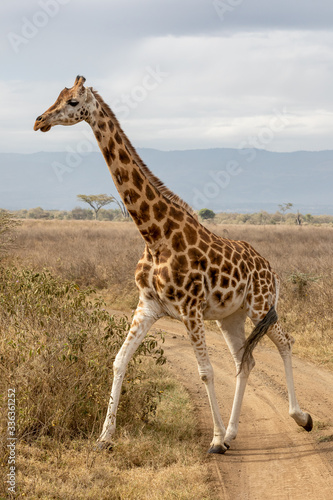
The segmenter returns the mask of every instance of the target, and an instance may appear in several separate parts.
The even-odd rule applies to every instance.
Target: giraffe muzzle
[[[44,119],[43,115],[37,117],[34,126],[34,131],[42,130],[40,131],[45,132],[46,132],[50,130],[51,129],[51,125],[43,124],[44,120]]]

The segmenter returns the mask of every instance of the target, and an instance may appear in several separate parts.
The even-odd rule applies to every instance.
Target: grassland
[[[103,342],[99,342],[100,329],[94,330],[97,342],[88,341],[83,325],[90,324],[82,311],[73,324],[67,309],[63,312],[60,299],[52,304],[62,321],[62,337],[56,337],[57,325],[51,325],[53,334],[45,336],[48,304],[39,299],[37,316],[34,312],[35,303],[30,297],[25,310],[22,302],[16,303],[14,289],[9,294],[14,297],[9,309],[17,312],[0,323],[2,339],[8,352],[14,331],[20,341],[20,349],[12,350],[9,365],[15,367],[16,379],[11,378],[9,367],[3,380],[6,384],[28,381],[36,389],[21,393],[22,410],[24,397],[29,397],[37,409],[43,409],[44,413],[19,415],[27,430],[17,445],[19,494],[21,498],[64,499],[169,499],[212,499],[207,468],[192,406],[187,394],[162,366],[156,366],[152,359],[142,359],[138,372],[130,372],[131,386],[125,387],[116,444],[112,453],[95,453],[93,444],[100,427],[109,391],[113,353],[108,356]],[[133,223],[91,221],[25,220],[16,230],[16,240],[3,264],[7,269],[16,266],[16,274],[31,268],[38,276],[38,290],[45,286],[45,268],[61,283],[74,280],[81,291],[94,286],[108,306],[129,311],[135,307],[138,298],[134,280],[134,270],[145,245]],[[211,225],[211,229],[221,236],[248,241],[269,260],[282,279],[279,309],[280,320],[296,340],[295,353],[333,370],[333,227],[289,226]],[[40,353],[54,352],[50,346],[60,346],[62,341],[66,349],[60,357],[44,356],[44,366],[40,362]],[[95,370],[97,357],[107,377],[86,376],[88,368]],[[69,398],[71,386],[82,390],[74,396],[79,399],[84,393],[83,404],[78,404],[74,397],[64,405],[64,399]],[[144,401],[155,403],[143,417],[139,409]],[[28,333],[16,329],[24,323],[31,337],[22,337]],[[33,345],[33,353],[24,357],[25,347]],[[44,423],[37,428],[27,425],[37,420]],[[51,390],[45,390],[52,378],[57,379]],[[0,497],[5,494],[5,480],[0,485]],[[35,323],[36,316],[40,317],[43,310],[42,326]],[[6,473],[6,457],[3,453],[2,470]],[[68,351],[68,344],[73,342],[76,352]],[[69,420],[68,414],[74,407],[78,409]],[[80,338],[73,338],[73,331],[80,331]],[[137,404],[128,411],[130,403],[137,399]],[[11,278],[14,287],[20,279]],[[32,298],[35,289],[30,286],[29,291]],[[141,400],[136,392],[141,389]],[[78,425],[85,420],[86,427]]]

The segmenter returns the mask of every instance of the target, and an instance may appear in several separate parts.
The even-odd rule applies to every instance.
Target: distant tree
[[[27,214],[28,218],[37,219],[50,219],[54,218],[52,214],[49,212],[40,207],[35,207],[37,208],[30,209]]]
[[[114,201],[118,206],[120,210],[123,217],[128,218],[130,217],[129,212],[127,210],[125,205],[124,204],[121,200],[119,201],[115,199]]]
[[[198,215],[204,220],[210,220],[214,219],[216,214],[211,210],[206,208],[202,208],[204,209],[199,210]]]
[[[93,219],[93,212],[89,209],[85,209],[81,207],[75,207],[71,212],[71,217],[76,220],[89,220]]]
[[[110,221],[117,220],[121,220],[124,216],[120,209],[118,208],[116,209],[101,209],[99,215],[99,219],[101,220]]]
[[[280,210],[282,213],[281,221],[283,221],[284,216],[287,211],[290,210],[293,205],[293,203],[283,203],[278,205]]]
[[[111,203],[116,202],[115,198],[113,196],[109,196],[105,194],[94,195],[90,195],[79,194],[77,197],[79,201],[82,201],[88,204],[93,209],[95,216],[96,221],[97,219],[98,213],[101,208]]]
[[[79,194],[77,196],[78,200],[89,204],[93,210],[95,215],[95,219],[97,220],[98,214],[101,208],[111,203],[116,203],[120,210],[123,217],[129,217],[129,214],[123,202],[118,200],[111,195],[109,196],[105,194],[95,195],[85,195]]]
[[[284,214],[289,210],[290,210],[293,205],[293,203],[283,203],[278,205],[280,209],[280,211]]]
[[[307,223],[313,223],[314,219],[314,218],[311,214],[307,213],[309,214],[306,214],[304,218]]]
[[[70,212],[68,212],[63,210],[61,211],[55,211],[54,218],[60,220],[69,219],[70,217]]]
[[[246,213],[244,214],[237,215],[236,221],[237,223],[239,222],[243,224],[244,223],[251,220],[251,214]]]
[[[295,221],[296,225],[302,225],[302,218],[300,213],[299,212],[298,210]]]

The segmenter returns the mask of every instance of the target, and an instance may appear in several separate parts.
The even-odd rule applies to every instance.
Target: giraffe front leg
[[[213,454],[224,454],[228,448],[225,444],[225,439],[226,431],[219,409],[216,397],[214,383],[214,377],[213,370],[207,355],[207,358],[203,364],[198,362],[199,368],[200,379],[204,382],[209,401],[213,419],[213,423],[214,427],[213,436],[208,453]]]
[[[205,339],[204,323],[202,317],[202,313],[198,311],[195,320],[192,316],[189,320],[187,316],[182,317],[194,350],[197,361],[199,374],[202,381],[204,382],[212,414],[214,428],[212,441],[208,453],[222,454],[226,452],[227,448],[224,443],[224,440],[226,431],[219,409],[216,397],[214,383],[214,375],[213,368],[210,362],[207,350]]]
[[[111,393],[107,413],[101,434],[98,439],[97,446],[100,449],[112,447],[112,438],[115,432],[116,426],[116,417],[122,385],[127,366],[134,353],[141,343],[150,328],[158,318],[156,315],[152,315],[143,307],[139,304],[134,315],[130,330],[124,342],[115,359],[113,366],[113,370],[114,374]]]

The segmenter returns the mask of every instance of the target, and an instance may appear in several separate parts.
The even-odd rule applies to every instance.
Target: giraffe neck
[[[118,191],[128,211],[131,215],[147,245],[153,249],[159,247],[163,242],[166,230],[165,226],[167,214],[179,221],[183,219],[186,214],[194,216],[191,208],[165,187],[159,179],[155,177],[142,161],[120,126],[114,114],[97,93],[93,90],[94,100],[92,111],[86,120],[91,126]]]

